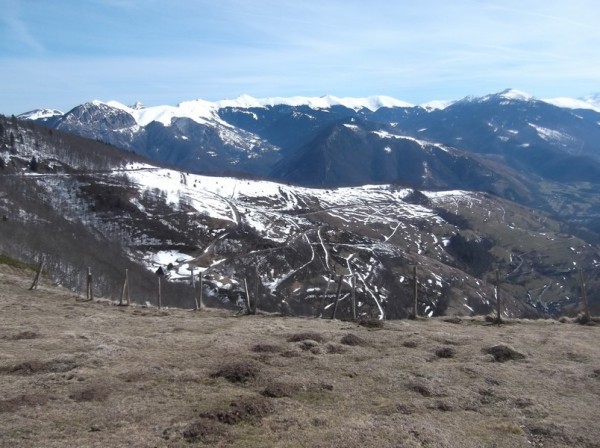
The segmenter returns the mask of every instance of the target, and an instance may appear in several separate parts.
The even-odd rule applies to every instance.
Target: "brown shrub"
[[[246,361],[241,361],[228,364],[222,366],[215,372],[210,375],[212,378],[221,377],[233,383],[246,383],[257,378],[259,374],[260,370],[258,366],[255,363]]]

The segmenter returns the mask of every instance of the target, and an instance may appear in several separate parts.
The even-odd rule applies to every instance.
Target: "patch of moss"
[[[0,254],[0,264],[20,269],[25,269],[34,270],[36,269],[34,265],[20,261],[3,254]]]

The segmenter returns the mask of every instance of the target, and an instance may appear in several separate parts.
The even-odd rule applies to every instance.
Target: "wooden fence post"
[[[201,310],[204,305],[203,304],[203,280],[202,273],[201,271],[199,278],[200,276],[200,298],[199,309]]]
[[[335,318],[337,311],[339,300],[343,279],[343,273],[340,277],[337,290],[335,302],[333,311],[331,316],[331,320],[335,319]]]
[[[156,278],[158,278],[158,309],[161,309],[161,277],[160,275]]]
[[[417,271],[417,267],[416,264],[413,268],[413,281],[414,285],[413,296],[413,318],[416,319],[418,318],[418,284]]]
[[[45,258],[42,256],[32,284],[29,290],[32,290],[37,289],[40,276],[42,272],[45,262]]]
[[[317,318],[322,317],[325,302],[327,294],[328,293],[331,281],[331,276],[332,278],[331,271],[327,276],[327,285],[325,291],[322,295],[319,307],[317,311]]]
[[[128,282],[128,269],[125,269],[125,278],[121,296],[119,303],[119,306],[123,306],[123,303],[125,297],[127,301],[127,306],[130,305],[129,280]]]
[[[93,287],[92,285],[93,281],[91,267],[88,267],[87,279],[87,283],[86,292],[87,292],[86,297],[88,301],[92,301],[93,299]]]
[[[246,278],[244,278],[244,282],[246,297],[247,314],[253,314],[251,313],[251,309],[250,298]]]
[[[193,292],[194,301],[195,307],[195,311],[197,311],[200,309],[196,292],[195,280],[194,275],[194,266],[190,264],[191,280],[191,284],[194,291]]]
[[[588,302],[584,277],[583,271],[581,267],[579,269],[579,277],[582,297],[584,308],[584,317],[586,321],[589,321],[590,317],[589,305]]]
[[[353,274],[351,279],[352,285],[352,304],[353,320],[357,320],[356,299],[356,274]]]
[[[499,288],[500,280],[499,271],[497,268],[496,273],[496,278],[495,295],[497,311],[496,314],[496,324],[500,325],[502,323],[501,310],[501,304],[499,292]]]
[[[259,291],[260,275],[259,277],[258,272],[256,269],[256,277],[257,275],[256,283],[254,300],[252,302],[252,307],[251,314],[255,315],[257,311],[257,309],[259,298]]]

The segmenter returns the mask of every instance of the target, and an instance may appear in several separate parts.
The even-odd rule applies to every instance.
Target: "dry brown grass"
[[[107,446],[156,447],[427,447],[598,447],[600,429],[596,423],[600,397],[600,327],[570,323],[519,320],[500,326],[486,324],[483,319],[388,321],[381,327],[365,327],[353,322],[259,316],[234,317],[224,311],[207,309],[199,312],[111,306],[105,303],[81,303],[66,291],[42,285],[38,291],[26,291],[32,279],[15,268],[0,267],[0,414],[2,418],[0,446],[21,447]]]

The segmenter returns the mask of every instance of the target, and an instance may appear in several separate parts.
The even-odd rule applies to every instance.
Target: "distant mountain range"
[[[600,239],[600,209],[596,208],[595,190],[587,184],[597,185],[600,178],[600,103],[598,94],[582,99],[560,98],[541,100],[513,88],[498,93],[448,102],[434,102],[417,106],[385,96],[364,98],[302,97],[257,99],[247,96],[216,102],[199,100],[183,102],[177,106],[146,107],[140,104],[129,107],[116,102],[93,101],[78,106],[64,114],[54,110],[36,110],[19,116],[49,127],[108,143],[190,172],[210,174],[238,174],[267,178],[296,185],[330,187],[388,183],[427,189],[463,189],[489,192],[520,203],[549,211],[591,231]]]

